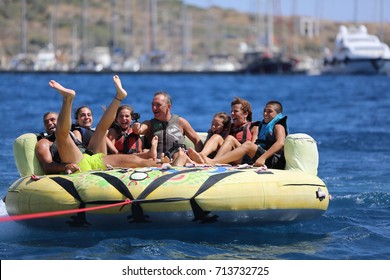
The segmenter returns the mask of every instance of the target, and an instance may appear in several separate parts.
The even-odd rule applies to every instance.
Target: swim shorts
[[[107,168],[103,161],[102,157],[105,155],[102,153],[91,155],[83,153],[83,158],[78,164],[81,170],[81,172],[84,172],[92,170],[106,170]]]
[[[285,164],[285,159],[283,153],[282,155],[278,154],[274,154],[274,155],[267,159],[265,163],[268,168],[280,169],[284,169],[286,162]],[[253,165],[260,156],[266,152],[266,150],[259,145],[258,144],[258,148],[253,158],[251,158],[247,155],[244,156],[242,163],[246,163],[252,165]]]

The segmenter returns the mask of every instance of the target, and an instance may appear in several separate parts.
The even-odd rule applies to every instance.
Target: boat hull
[[[390,70],[390,60],[380,59],[350,59],[345,61],[330,63],[326,63],[322,69],[322,73],[327,74],[366,74],[371,75],[378,74],[387,73],[388,69]]]

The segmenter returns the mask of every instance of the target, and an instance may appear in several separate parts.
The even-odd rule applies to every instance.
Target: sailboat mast
[[[54,53],[55,52],[57,43],[57,35],[56,37],[57,29],[57,7],[58,5],[57,0],[53,0],[53,9],[51,13],[50,20],[50,35],[49,44],[53,49]]]
[[[358,22],[357,18],[358,10],[358,0],[355,0],[354,3],[354,23],[356,26]]]
[[[268,5],[267,28],[267,46],[268,50],[272,55],[274,47],[273,44],[273,4],[273,0],[268,0],[267,5]]]
[[[150,38],[150,51],[152,52],[156,50],[156,41],[157,33],[156,29],[157,23],[157,5],[156,0],[150,0],[150,33],[151,31]]]
[[[77,50],[78,52],[77,45],[78,31],[77,22],[75,21],[73,21],[72,34],[72,65],[75,66],[77,62],[78,55]]]
[[[263,26],[261,18],[262,20],[261,11],[262,13],[261,0],[259,0],[255,3],[257,3],[257,17],[255,17],[255,25],[254,32],[255,32],[254,36],[255,40],[254,45],[256,47],[261,44],[262,44],[262,39],[263,34],[262,29]]]
[[[383,43],[384,41],[384,5],[383,0],[381,0],[380,3],[380,24],[381,28],[380,35],[380,39]]]
[[[82,11],[82,35],[81,54],[81,58],[82,60],[85,59],[85,55],[87,47],[87,30],[88,12],[88,0],[83,0]]]
[[[185,1],[186,0],[183,0],[181,6],[181,17],[182,37],[182,62],[185,63],[188,59],[189,52],[188,47],[188,38],[187,15],[187,7]]]
[[[22,0],[21,3],[21,53],[25,54],[27,53],[27,49],[26,30],[26,0]]]
[[[112,30],[111,34],[112,46],[111,45],[112,49],[111,51],[115,51],[118,47],[118,39],[117,41],[118,33],[118,27],[117,29],[118,23],[118,19],[119,15],[117,9],[117,0],[112,0],[113,5],[112,9],[111,22],[111,26]]]
[[[298,53],[298,50],[296,36],[295,24],[296,10],[296,0],[292,0],[291,7],[291,13],[289,31],[289,35],[291,44],[289,44],[289,57],[291,57],[293,53]]]
[[[131,0],[126,0],[125,5],[125,32],[126,36],[125,43],[125,54],[128,55],[133,52],[131,50],[132,46],[131,42],[132,34],[132,13]]]

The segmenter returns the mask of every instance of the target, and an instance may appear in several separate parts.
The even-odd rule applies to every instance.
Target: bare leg
[[[207,155],[200,153],[196,152],[193,148],[189,147],[191,148],[188,148],[188,155],[191,160],[197,163],[203,164],[204,163],[205,163],[201,155],[201,154],[205,156],[207,156]]]
[[[88,146],[91,151],[95,153],[102,153],[107,154],[106,135],[109,128],[115,119],[116,113],[121,101],[127,96],[127,92],[123,88],[119,76],[115,75],[113,79],[116,89],[116,95],[109,106],[104,112],[102,117],[99,122],[93,135]]]
[[[149,152],[150,158],[152,158],[154,160],[158,159],[157,158],[157,152],[158,140],[158,136],[154,136],[152,139],[151,144],[151,149],[150,147],[148,154]]]
[[[218,151],[223,144],[224,143],[224,139],[219,135],[218,134],[214,134],[206,143],[204,147],[201,152],[197,153],[194,149],[190,148],[188,150],[188,155],[190,159],[196,163],[204,164],[204,161],[200,155],[208,156],[212,153]]]
[[[234,137],[230,135],[228,136],[227,136],[223,144],[218,151],[214,159],[219,159],[220,156],[224,155],[234,149],[242,145],[241,144],[235,137]]]
[[[181,148],[177,153],[177,155],[175,159],[173,160],[172,165],[175,166],[184,166],[188,163],[195,164],[187,155],[183,149]]]
[[[202,159],[203,160],[205,164],[207,164],[211,166],[214,166],[220,162],[217,162],[212,159],[211,159],[204,155],[201,155]]]
[[[231,163],[234,164],[238,164],[244,156],[244,155],[248,154],[251,158],[252,157],[254,156],[257,150],[257,145],[251,142],[248,141],[231,151],[219,157],[212,160],[202,155],[201,154],[202,158],[207,164],[214,165],[218,163],[223,164],[227,164]]]
[[[224,139],[218,134],[214,134],[206,143],[200,153],[206,156],[208,156],[212,153],[218,151],[221,146],[223,145],[224,141]]]
[[[106,155],[103,157],[103,161],[105,165],[108,165],[114,167],[134,168],[139,167],[154,167],[159,166],[156,161],[157,160],[149,159],[144,159],[140,157],[135,154],[112,154],[110,155]]]
[[[169,157],[168,157],[163,153],[162,152],[160,159],[161,157],[161,162],[164,163],[170,163],[171,161]]]
[[[56,81],[52,80],[49,82],[49,86],[58,91],[63,97],[61,109],[58,116],[56,132],[55,131],[58,151],[63,162],[72,163],[76,163],[80,162],[82,158],[82,154],[74,142],[71,138],[69,134],[71,127],[71,113],[73,101],[76,94],[74,90],[68,89],[64,87]]]
[[[151,147],[148,151],[140,153],[134,154],[141,158],[146,159],[151,159],[156,160],[157,156],[157,150],[158,140],[158,136],[154,136],[152,139],[151,143]]]
[[[173,160],[172,165],[175,166],[184,166],[186,164],[187,158],[186,154],[184,153],[182,149],[180,149],[177,153],[177,155],[175,159]]]
[[[158,137],[154,136],[152,140],[151,147],[148,152],[137,154],[118,154],[106,155],[103,159],[104,163],[111,166],[116,167],[129,167],[133,168],[138,167],[155,167],[160,165],[156,162],[157,154]]]

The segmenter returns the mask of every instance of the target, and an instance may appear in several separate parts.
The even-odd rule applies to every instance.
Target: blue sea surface
[[[0,223],[0,260],[141,260],[257,259],[263,260],[390,260],[390,129],[388,113],[390,108],[390,76],[258,76],[227,74],[210,75],[202,74],[121,74],[122,84],[129,94],[125,102],[132,105],[141,115],[141,120],[152,118],[151,102],[154,91],[166,90],[173,96],[173,112],[185,117],[197,131],[207,131],[214,112],[223,111],[230,112],[230,103],[236,95],[252,102],[255,120],[262,120],[262,111],[266,101],[275,99],[282,102],[288,119],[290,133],[307,133],[317,141],[320,159],[318,176],[325,182],[332,197],[329,208],[323,216],[309,221],[283,225],[218,227],[212,224],[196,224],[192,227],[172,228],[169,224],[160,228],[119,229],[101,230],[90,228],[71,228],[60,231],[29,227],[13,222]],[[54,79],[78,92],[73,106],[89,105],[93,111],[96,124],[102,113],[102,106],[108,105],[114,93],[112,74],[47,74],[1,73],[0,78],[1,118],[0,175],[0,196],[5,197],[8,188],[19,176],[14,163],[12,148],[14,139],[23,133],[43,131],[42,114],[47,111],[56,111],[60,110],[61,96],[48,86],[48,80]],[[6,215],[5,204],[0,202],[0,216]]]

